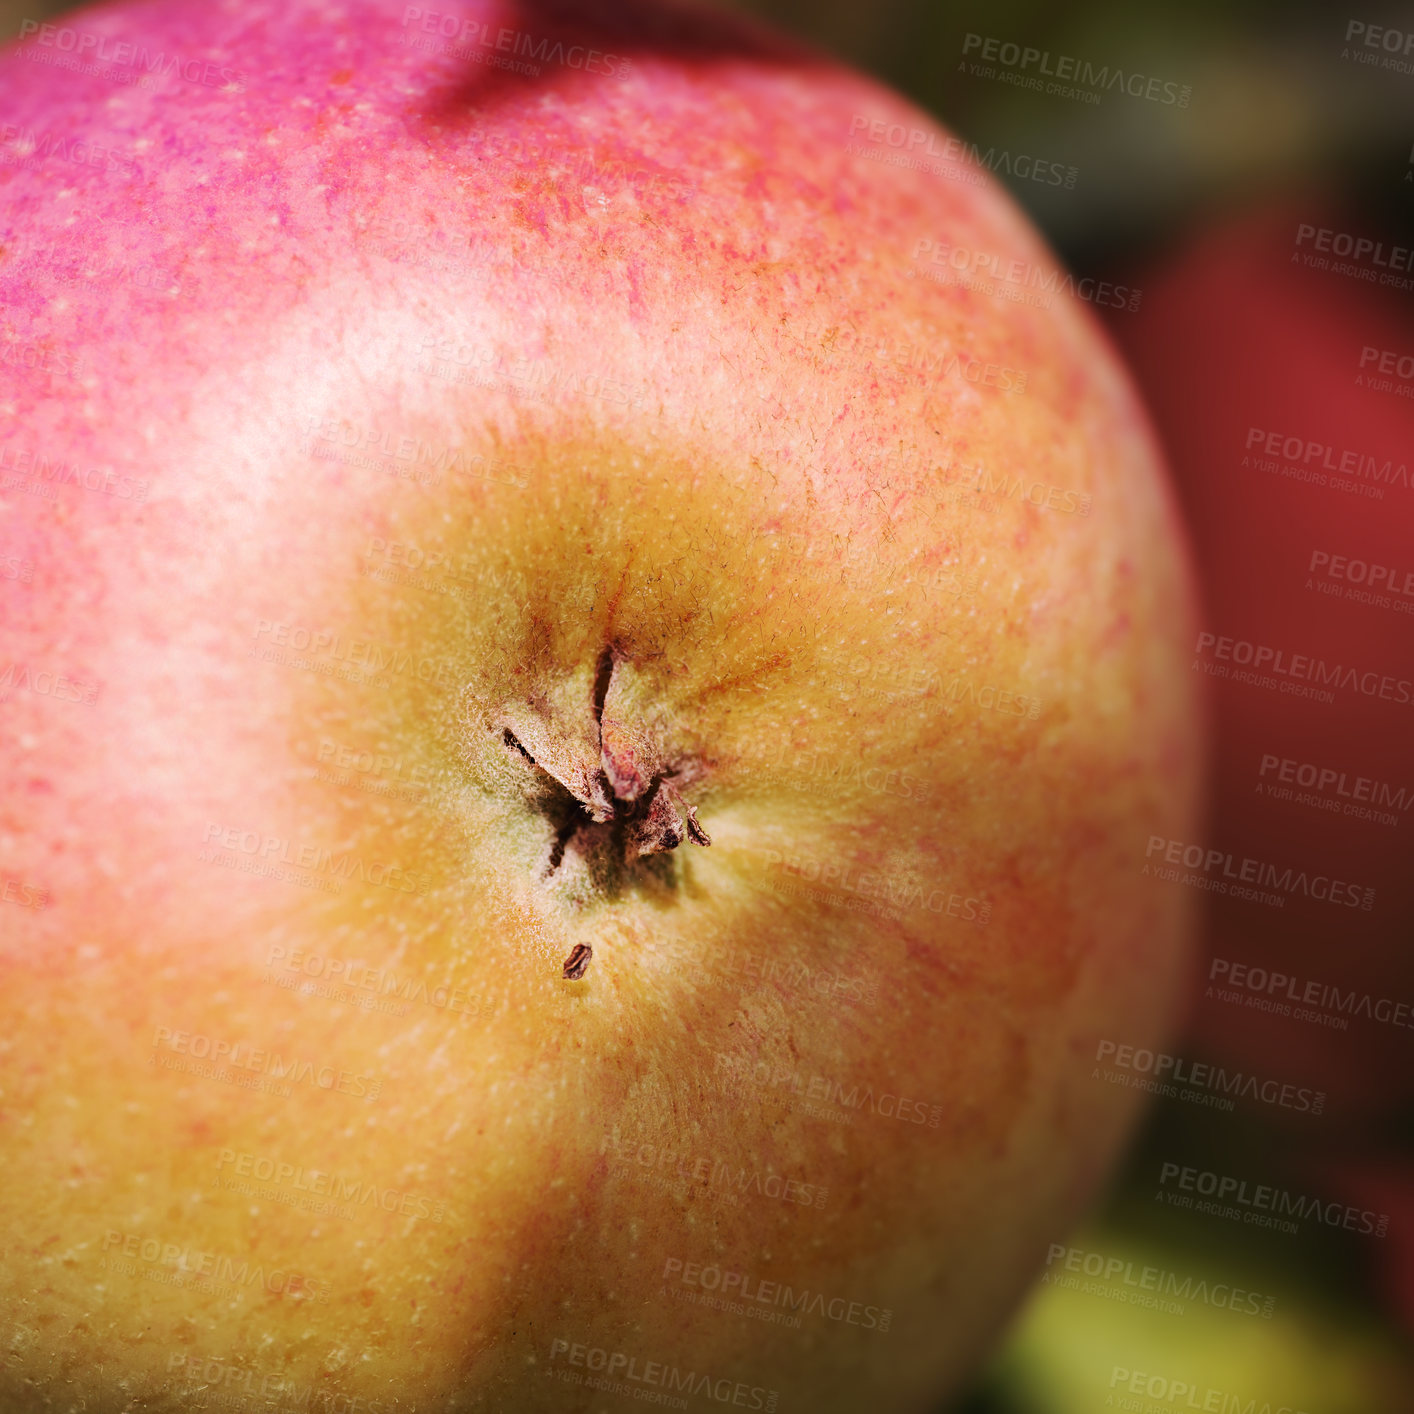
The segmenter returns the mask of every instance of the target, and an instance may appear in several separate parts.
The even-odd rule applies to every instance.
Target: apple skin
[[[1248,438],[1271,432],[1334,449],[1331,461],[1352,450],[1408,470],[1414,402],[1378,385],[1414,382],[1380,373],[1379,352],[1414,353],[1407,294],[1306,264],[1301,254],[1316,255],[1311,237],[1296,245],[1301,226],[1364,233],[1364,225],[1323,193],[1301,191],[1226,217],[1188,240],[1146,277],[1141,311],[1112,321],[1160,428],[1194,541],[1209,631],[1392,677],[1387,695],[1338,692],[1329,704],[1215,678],[1211,844],[1222,852],[1302,868],[1375,890],[1369,910],[1290,899],[1281,910],[1213,894],[1208,921],[1209,983],[1193,1019],[1197,1045],[1239,1069],[1327,1093],[1322,1119],[1273,1105],[1266,1118],[1325,1156],[1336,1132],[1365,1135],[1397,1120],[1414,1093],[1408,1059],[1414,967],[1408,943],[1414,904],[1409,845],[1414,778],[1409,695],[1414,521],[1414,488],[1363,478],[1379,498],[1349,488],[1363,479],[1322,470],[1325,453],[1315,452],[1308,470],[1327,484],[1271,473],[1262,463],[1291,464]],[[1330,989],[1383,1004],[1381,1017],[1353,1016],[1345,1031],[1291,1016],[1302,1005],[1339,1015],[1319,999]],[[1270,786],[1303,795],[1296,768],[1272,767],[1268,758],[1344,773],[1344,797],[1333,783],[1320,792],[1335,812],[1271,795]],[[1395,570],[1397,584],[1374,587],[1383,604],[1346,597],[1372,588],[1326,572],[1337,556]],[[1396,827],[1349,812],[1376,805],[1374,782],[1404,792]],[[1236,988],[1213,970],[1216,960],[1263,970]],[[1287,1009],[1287,1014],[1221,1001],[1218,989]],[[1278,974],[1290,980],[1269,993],[1249,980]]]
[[[877,85],[734,22],[653,8],[467,7],[473,22],[626,60],[609,75],[548,61],[534,77],[410,45],[399,6],[253,2],[235,10],[164,3],[85,10],[73,30],[201,62],[141,86],[38,62],[62,41],[3,57],[9,118],[39,135],[79,133],[118,156],[100,166],[53,155],[0,170],[5,332],[46,358],[0,368],[0,402],[23,431],[6,448],[6,536],[33,578],[7,585],[4,807],[5,918],[4,1408],[184,1409],[215,1387],[367,1410],[637,1408],[572,1380],[608,1362],[620,1382],[712,1375],[691,1406],[916,1409],[958,1383],[1110,1169],[1143,1097],[1091,1077],[1098,1040],[1163,1044],[1186,980],[1192,899],[1141,876],[1145,840],[1194,831],[1201,777],[1201,699],[1183,658],[1197,619],[1182,534],[1142,412],[1114,355],[1084,309],[1007,306],[909,274],[920,237],[1043,264],[1052,258],[1002,192],[851,152],[857,115],[947,137]],[[581,821],[552,874],[563,780],[596,783],[601,736],[626,776],[665,762],[711,840],[625,863]],[[806,1312],[799,1329],[686,1300],[687,1262],[825,1294],[844,1316]],[[580,943],[595,954],[578,982],[561,968]]]

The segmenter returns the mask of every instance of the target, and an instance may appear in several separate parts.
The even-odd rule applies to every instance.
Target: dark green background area
[[[1102,0],[1061,6],[1030,0],[738,0],[740,7],[767,17],[892,85],[973,143],[1041,153],[1081,169],[1073,192],[1014,182],[1012,190],[1063,255],[1086,270],[1115,257],[1141,258],[1232,203],[1303,182],[1333,183],[1359,196],[1379,225],[1409,224],[1411,187],[1401,182],[1414,146],[1414,76],[1381,72],[1343,59],[1346,25],[1351,18],[1414,29],[1414,7],[1254,3],[1250,0]],[[959,71],[964,36],[971,32],[1193,86],[1187,109],[1112,96],[1094,107],[971,77]]]

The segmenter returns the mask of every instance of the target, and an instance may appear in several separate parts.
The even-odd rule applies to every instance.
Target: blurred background
[[[1201,888],[1208,908],[1206,954],[1177,1056],[1257,1078],[1261,1086],[1221,1109],[1201,1083],[1159,1098],[1105,1204],[1052,1258],[985,1374],[953,1414],[1075,1414],[1102,1409],[1237,1414],[1393,1414],[1414,1410],[1414,1092],[1409,1001],[1414,998],[1414,710],[1399,690],[1414,668],[1414,318],[1414,7],[1187,0],[1061,4],[1021,0],[735,0],[903,92],[972,145],[1077,275],[1131,291],[1120,307],[1089,297],[1138,377],[1166,449],[1194,544],[1214,646],[1195,648],[1194,672],[1211,677],[1217,743],[1208,844],[1221,853],[1349,882],[1360,906],[1336,906],[1293,884],[1262,903],[1220,891],[1224,865],[1176,868],[1154,886]],[[1394,688],[1341,687],[1315,700],[1237,674],[1215,647],[1220,636],[1375,671]],[[72,6],[0,0],[0,37]],[[1073,73],[1084,61],[1092,81],[1049,92],[1047,73]]]

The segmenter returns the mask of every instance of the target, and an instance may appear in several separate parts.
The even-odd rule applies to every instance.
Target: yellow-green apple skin
[[[867,80],[731,22],[655,8],[469,7],[431,25],[417,6],[250,2],[99,7],[63,17],[0,60],[14,160],[0,168],[0,317],[17,357],[2,364],[4,553],[22,567],[3,587],[3,1230],[4,1409],[607,1410],[659,1399],[777,1410],[919,1409],[966,1377],[1055,1241],[1099,1188],[1143,1098],[1093,1076],[1100,1041],[1155,1045],[1171,1034],[1187,970],[1188,892],[1143,876],[1148,841],[1195,837],[1202,718],[1183,653],[1196,624],[1185,547],[1142,412],[1096,324],[1071,300],[1016,304],[927,277],[914,253],[951,245],[1049,269],[1053,259],[1010,201],[925,117]]]

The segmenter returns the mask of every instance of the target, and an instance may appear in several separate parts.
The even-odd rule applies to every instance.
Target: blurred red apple
[[[149,3],[84,10],[5,56],[6,117],[28,133],[26,162],[0,169],[0,278],[16,338],[65,358],[2,368],[8,539],[33,580],[6,586],[5,876],[4,1295],[12,1327],[3,1407],[194,1408],[212,1392],[347,1409],[638,1407],[634,1395],[786,1409],[911,1409],[959,1380],[1113,1161],[1140,1095],[1090,1079],[1097,1036],[1161,1045],[1175,1010],[1190,900],[1140,876],[1144,839],[1193,832],[1200,732],[1184,653],[1197,627],[1177,520],[1129,383],[1084,311],[1028,309],[908,277],[914,243],[939,236],[1032,264],[1049,257],[1001,192],[851,152],[874,123],[946,142],[924,117],[865,80],[728,21],[652,6],[252,4]],[[964,492],[981,466],[998,500]]]
[[[1406,1155],[1396,1159],[1387,1156],[1333,1155],[1313,1166],[1322,1182],[1349,1203],[1390,1215],[1387,1242],[1371,1253],[1380,1295],[1393,1317],[1414,1334],[1414,1164]]]
[[[1195,1031],[1204,1049],[1252,1073],[1329,1093],[1322,1120],[1274,1105],[1266,1113],[1325,1143],[1339,1128],[1387,1121],[1409,1103],[1414,1085],[1409,1059],[1414,997],[1414,868],[1414,368],[1414,296],[1395,252],[1321,199],[1297,197],[1222,221],[1192,240],[1145,280],[1142,310],[1114,319],[1168,447],[1195,544],[1206,602],[1204,634],[1191,645],[1192,670],[1213,685],[1216,721],[1211,845],[1222,861],[1196,870],[1210,900],[1209,963]]]

